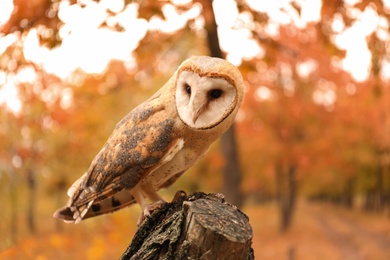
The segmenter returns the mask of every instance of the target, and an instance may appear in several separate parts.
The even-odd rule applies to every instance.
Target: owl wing
[[[137,185],[144,177],[171,159],[180,150],[178,145],[183,140],[177,137],[174,130],[174,120],[170,119],[166,113],[163,105],[158,105],[155,101],[158,96],[155,96],[132,111],[118,123],[111,136],[91,164],[90,168],[80,179],[76,181],[68,191],[69,198],[68,206],[57,211],[53,216],[67,220],[75,220],[76,223],[83,218],[91,206],[110,197],[124,189],[131,189]]]

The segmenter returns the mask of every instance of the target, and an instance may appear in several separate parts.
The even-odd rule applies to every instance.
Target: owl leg
[[[158,210],[164,203],[168,203],[153,189],[153,185],[149,184],[151,185],[145,184],[147,185],[141,185],[141,189],[144,195],[145,194],[153,203],[149,205],[148,206],[149,212],[150,214],[156,210]]]
[[[137,226],[140,226],[145,218],[149,216],[150,216],[150,212],[149,207],[150,207],[146,201],[143,195],[139,186],[137,186],[131,190],[130,193],[141,207],[142,208],[142,212],[137,222]]]
[[[141,185],[141,189],[144,194],[153,202],[161,201],[165,202],[165,200],[153,189],[153,185],[151,184],[147,184],[145,185]]]

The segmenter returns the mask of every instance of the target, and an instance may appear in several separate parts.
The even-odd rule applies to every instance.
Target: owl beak
[[[199,118],[199,117],[206,109],[208,105],[208,100],[205,98],[203,93],[199,93],[195,91],[194,92],[191,96],[190,104],[192,112],[192,120],[194,125]]]
[[[197,109],[199,110],[195,110],[192,115],[192,120],[194,124],[195,124],[198,118],[202,111],[201,109]]]
[[[192,120],[194,124],[195,124],[199,117],[206,109],[208,105],[207,103],[200,103],[202,104],[197,104],[197,106],[195,105],[193,110],[194,112],[192,114]]]

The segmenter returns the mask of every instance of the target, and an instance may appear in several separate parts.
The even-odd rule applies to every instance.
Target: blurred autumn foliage
[[[288,0],[284,7],[277,6],[270,11],[252,6],[254,1],[228,1],[238,16],[230,27],[257,47],[258,52],[249,57],[239,54],[241,43],[239,37],[228,44],[220,37],[223,54],[238,64],[246,83],[246,95],[236,123],[236,137],[242,182],[239,186],[245,207],[257,218],[264,210],[255,211],[260,203],[276,201],[281,230],[288,230],[298,198],[331,202],[351,208],[376,212],[378,217],[390,213],[390,32],[390,6],[383,1],[323,1],[318,20],[303,22],[303,1]],[[137,18],[152,25],[170,21],[170,16],[187,14],[187,20],[172,31],[150,26],[124,61],[113,57],[102,72],[92,73],[79,66],[65,76],[48,71],[41,61],[26,55],[28,49],[25,43],[30,33],[36,34],[40,45],[51,51],[61,47],[67,35],[61,31],[66,24],[59,13],[62,6],[78,6],[82,10],[105,1],[14,0],[14,10],[8,21],[0,26],[0,206],[0,249],[8,248],[21,240],[30,249],[29,256],[38,258],[41,253],[32,253],[35,241],[32,234],[44,237],[53,248],[73,248],[76,240],[85,245],[93,243],[93,250],[83,253],[84,258],[95,259],[121,255],[110,250],[110,245],[119,244],[123,250],[134,232],[138,208],[88,221],[78,226],[65,226],[51,217],[54,210],[66,202],[66,190],[87,168],[119,120],[163,85],[183,60],[192,55],[208,55],[210,47],[207,42],[211,28],[207,27],[210,11],[207,0],[181,1],[123,1],[123,6],[118,10],[107,9],[99,28],[123,33],[130,29],[114,20],[130,6],[135,8]],[[226,160],[214,144],[206,157],[163,194],[169,201],[176,190],[215,192],[221,191],[223,186],[222,173]],[[343,60],[351,54],[337,43],[338,35],[356,26],[365,12],[374,13],[376,19],[372,29],[364,38],[368,53],[361,53],[361,58],[368,57],[369,69],[355,75],[343,67]],[[278,12],[289,22],[278,22],[273,19],[272,12]],[[87,242],[84,236],[95,231],[98,226],[101,233]],[[10,100],[5,89],[15,89],[17,100]],[[96,58],[112,48],[108,45],[96,51]],[[213,5],[217,18],[221,13],[221,5]],[[263,226],[254,224],[256,246],[256,227],[267,233]],[[56,253],[52,252],[50,256],[56,259]],[[230,187],[223,187],[224,194]],[[223,23],[217,20],[218,28]],[[54,63],[62,64],[60,59]]]

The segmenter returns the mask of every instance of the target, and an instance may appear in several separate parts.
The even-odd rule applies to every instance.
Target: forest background
[[[220,141],[213,145],[205,158],[189,171],[172,187],[161,193],[169,201],[177,190],[213,192],[222,192],[226,198],[247,213],[253,226],[255,255],[261,259],[297,258],[338,259],[384,259],[390,257],[390,73],[390,1],[342,0],[322,1],[317,0],[243,1],[224,0],[98,1],[15,0],[0,3],[0,205],[0,257],[7,259],[67,259],[77,257],[93,259],[118,258],[125,249],[136,229],[135,223],[140,211],[137,207],[83,222],[79,225],[66,225],[51,217],[54,210],[66,203],[66,189],[85,171],[119,120],[163,85],[182,61],[193,55],[222,56],[238,66],[245,80],[246,94],[234,126]]]

